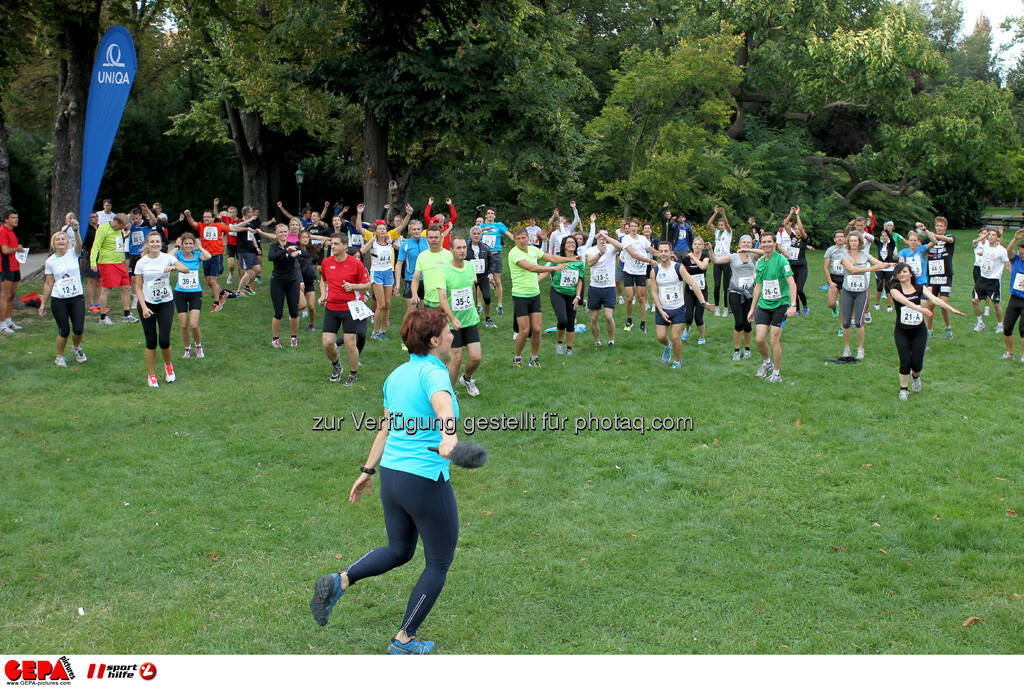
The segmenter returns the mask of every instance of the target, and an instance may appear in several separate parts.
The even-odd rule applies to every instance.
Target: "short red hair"
[[[403,341],[410,353],[418,355],[428,355],[431,349],[430,339],[441,334],[443,329],[447,324],[447,319],[439,308],[428,308],[423,310],[412,310],[408,311],[403,321],[400,332]]]

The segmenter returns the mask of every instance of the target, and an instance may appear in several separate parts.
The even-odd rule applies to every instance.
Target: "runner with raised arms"
[[[290,320],[291,347],[298,346],[299,313],[298,309],[299,295],[302,283],[302,277],[299,265],[300,249],[293,243],[288,243],[289,227],[280,223],[276,227],[276,241],[268,249],[268,258],[274,265],[271,277],[271,296],[274,312],[271,324],[272,328],[272,347],[281,349],[280,332],[284,305],[287,300]],[[296,228],[295,238],[298,238],[297,232],[301,229]],[[293,222],[298,223],[297,218],[293,218]]]
[[[843,279],[842,257],[846,244],[846,232],[840,228],[833,232],[834,240],[834,245],[826,249],[823,258],[823,266],[828,282],[827,303],[832,312],[833,319],[837,319],[839,315],[838,310],[838,301]]]
[[[793,206],[790,211],[790,215],[784,225],[784,232],[789,238],[789,244],[784,253],[789,261],[792,268],[797,289],[797,297],[798,313],[807,316],[809,312],[808,301],[804,290],[808,276],[808,264],[806,258],[806,251],[813,248],[809,246],[807,233],[802,222],[799,206]]]
[[[782,351],[781,344],[782,326],[787,318],[796,313],[796,292],[795,281],[788,260],[776,251],[774,234],[765,231],[760,238],[760,249],[765,253],[757,262],[752,306],[748,312],[748,321],[754,322],[756,327],[755,336],[757,345],[763,361],[756,374],[762,378],[768,376],[768,382],[781,382],[781,363]],[[768,341],[770,332],[770,350]]]
[[[198,242],[190,232],[186,232],[179,237],[181,249],[174,253],[176,260],[188,268],[188,273],[178,273],[174,290],[174,298],[175,308],[178,314],[179,326],[185,350],[183,358],[188,360],[192,355],[192,347],[190,339],[190,332],[195,345],[196,358],[206,358],[201,339],[199,320],[203,290],[199,275],[201,262],[210,259],[210,254],[200,246],[198,252],[195,251]]]
[[[996,229],[990,229],[988,233],[987,241],[981,244],[980,253],[981,257],[980,274],[974,285],[972,304],[977,320],[974,332],[982,332],[985,328],[980,303],[988,299],[994,304],[998,320],[995,329],[995,334],[1002,334],[1002,324],[1004,315],[1001,304],[1001,281],[1004,265],[1010,262],[1007,249],[1002,245],[999,233]]]
[[[395,281],[394,268],[395,252],[392,240],[388,236],[387,223],[383,220],[378,220],[375,226],[374,239],[361,248],[362,255],[371,254],[370,276],[376,305],[374,320],[374,330],[370,338],[383,341],[389,339],[386,332],[390,319],[391,300]]]
[[[898,261],[896,240],[892,230],[893,222],[887,220],[877,242],[878,259],[882,262],[890,265],[875,273],[876,293],[875,310],[879,310],[882,296],[887,296],[887,286],[892,277],[894,264]],[[893,312],[891,301],[887,307],[887,312]]]
[[[693,318],[688,313],[687,297],[683,293],[684,285],[694,297],[701,310],[705,309],[712,310],[716,308],[706,300],[706,283],[702,284],[678,262],[673,262],[674,255],[671,242],[663,241],[658,246],[659,260],[654,269],[649,283],[655,308],[656,338],[665,347],[661,359],[667,364],[671,358],[671,369],[681,368],[682,335],[682,327],[687,318],[692,322]],[[697,236],[692,247],[692,252],[684,258],[684,263],[696,258],[694,262],[699,263],[702,259],[699,254],[702,249],[702,239]],[[706,269],[707,258],[702,258]]]
[[[951,293],[953,278],[953,256],[955,245],[955,237],[947,234],[948,222],[945,217],[937,216],[934,222],[934,232],[927,229],[924,224],[918,222],[918,226],[930,240],[927,252],[927,269],[928,283],[933,294],[948,303]],[[948,311],[944,308],[942,314],[945,327],[945,339],[953,339],[953,334]],[[928,307],[932,312],[934,318],[934,308],[933,301],[929,301]],[[928,323],[930,337],[932,330],[932,319]]]
[[[732,355],[733,362],[741,360],[740,345],[744,345],[742,359],[749,359],[752,327],[747,315],[753,304],[753,295],[756,259],[764,253],[752,248],[753,242],[749,235],[742,235],[739,241],[739,246],[736,252],[725,256],[712,256],[714,264],[730,263],[730,279],[727,292],[729,307],[734,319],[734,351]]]
[[[566,263],[566,269],[551,277],[551,286],[549,296],[556,318],[556,354],[573,355],[577,306],[583,301],[583,286],[585,275],[585,268],[577,253],[577,237],[569,235],[562,237],[560,245],[555,247],[557,255],[573,258],[573,262]]]
[[[639,234],[640,225],[635,219],[627,224],[627,233],[620,241],[622,248],[624,290],[627,320],[623,331],[631,331],[633,327],[632,314],[635,294],[640,310],[640,331],[646,333],[645,314],[647,303],[646,285],[648,265],[653,265],[657,262],[649,256],[653,253],[653,248],[648,240],[643,236]]]
[[[162,252],[161,232],[153,231],[147,236],[144,255],[135,264],[133,284],[146,342],[145,360],[148,372],[148,385],[153,388],[159,387],[155,371],[156,348],[159,343],[164,363],[165,378],[168,383],[175,382],[176,376],[173,368],[170,339],[174,310],[174,298],[170,283],[169,273],[174,270],[187,275],[191,269],[171,255]]]
[[[864,311],[868,296],[868,272],[877,273],[892,265],[880,261],[869,254],[867,246],[863,245],[861,232],[851,232],[847,239],[847,248],[842,260],[844,275],[840,301],[841,305],[841,316],[840,321],[843,328],[844,357],[851,357],[849,330],[852,322],[856,330],[858,348],[856,356],[858,360],[864,359],[865,351]]]
[[[614,346],[615,326],[614,313],[616,293],[614,284],[618,250],[622,247],[617,241],[609,237],[607,231],[602,229],[596,234],[595,245],[586,252],[586,262],[590,270],[589,289],[587,295],[587,307],[590,313],[591,329],[596,347],[601,347],[600,330],[598,319],[599,312],[603,310],[609,346]],[[592,222],[597,218],[592,215]]]
[[[894,268],[894,280],[890,287],[889,295],[896,312],[894,338],[899,358],[899,400],[906,400],[910,397],[908,387],[915,392],[921,392],[921,374],[927,343],[927,331],[925,323],[931,312],[923,304],[925,300],[953,313],[964,316],[964,314],[933,295],[927,286],[916,282],[911,269],[908,263],[901,263]]]
[[[58,328],[56,343],[57,354],[54,362],[57,367],[67,367],[67,361],[64,355],[68,337],[72,335],[72,349],[78,364],[88,361],[81,345],[84,329],[85,307],[84,294],[78,257],[71,248],[67,233],[59,232],[51,235],[50,246],[54,252],[46,260],[44,266],[44,280],[42,301],[37,312],[41,318],[45,316],[47,298],[50,299],[51,311]]]
[[[685,312],[684,317],[685,328],[682,334],[682,341],[687,341],[691,325],[696,321],[699,337],[697,343],[703,346],[706,342],[706,331],[704,321],[704,308],[697,308],[698,302],[707,302],[708,292],[706,274],[707,269],[710,263],[710,257],[703,254],[705,246],[704,240],[699,236],[694,239],[691,250],[685,257],[682,264],[685,269],[693,278],[695,286],[691,286],[688,280],[684,295]]]
[[[1024,229],[1018,229],[1010,243],[1011,249],[1015,249],[1013,257],[1010,262],[1010,298],[1007,306],[1002,328],[1006,347],[1006,352],[1002,358],[1007,359],[1013,359],[1013,326],[1019,320],[1018,334],[1020,339],[1021,360],[1024,364]]]
[[[503,315],[503,288],[501,276],[503,265],[503,239],[507,238],[509,241],[513,241],[512,235],[505,224],[496,220],[496,213],[494,208],[487,208],[484,215],[484,221],[481,225],[482,233],[482,241],[488,248],[490,252],[490,260],[489,271],[493,276],[494,298],[497,304],[497,315]]]

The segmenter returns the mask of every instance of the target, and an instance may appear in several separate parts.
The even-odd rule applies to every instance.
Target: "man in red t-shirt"
[[[211,289],[215,304],[222,305],[227,296],[227,292],[222,292],[217,279],[219,275],[223,273],[223,258],[225,250],[224,237],[229,234],[229,227],[223,223],[215,221],[212,210],[205,210],[203,214],[203,221],[197,223],[192,217],[190,211],[186,209],[183,214],[190,225],[198,234],[203,248],[211,254],[211,258],[203,263],[203,269],[206,282]]]
[[[20,266],[14,254],[22,248],[14,231],[18,224],[18,213],[12,209],[4,211],[3,222],[0,226],[0,334],[11,334],[22,326],[14,324],[11,318],[16,290],[21,278]]]
[[[358,381],[359,354],[365,339],[368,320],[372,312],[358,296],[357,292],[369,292],[371,287],[368,271],[360,259],[348,254],[348,235],[339,231],[331,236],[331,256],[321,262],[321,294],[319,302],[325,309],[322,340],[325,353],[332,366],[331,382],[340,381],[342,372],[336,341],[339,327],[342,331],[349,364],[349,374],[344,385],[350,386]]]
[[[447,222],[444,214],[432,215],[432,207],[435,200],[432,196],[428,201],[425,211],[426,228],[436,224],[441,227],[442,233],[442,249],[451,250],[451,233],[458,216],[450,198],[445,199],[450,213]]]

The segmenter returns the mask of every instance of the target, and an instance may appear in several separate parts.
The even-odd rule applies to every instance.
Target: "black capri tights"
[[[713,273],[714,291],[713,289],[714,299],[713,304],[717,306],[722,302],[718,299],[721,292],[725,297],[728,302],[728,285],[731,279],[731,265],[726,264],[714,264]]]
[[[480,291],[483,302],[488,305],[491,303],[491,288],[487,273],[483,274],[477,275],[477,285]]]
[[[735,292],[728,292],[730,310],[734,318],[734,331],[739,332],[752,332],[752,326],[747,317],[749,311],[752,304],[752,298],[747,298],[740,294]]]
[[[556,316],[557,324],[557,330],[562,331],[573,331],[575,327],[576,313],[576,308],[573,304],[575,295],[568,295],[562,294],[551,288],[550,293],[550,301]]]
[[[806,263],[800,264],[791,264],[797,289],[797,302],[799,307],[807,307],[808,302],[805,294],[804,289],[808,276],[808,268]]]
[[[175,310],[173,300],[159,304],[145,303],[152,313],[149,318],[143,317],[141,303],[138,309],[141,322],[146,341],[146,349],[155,350],[158,344],[161,349],[169,349],[172,325]]]
[[[350,583],[369,577],[380,575],[411,560],[415,552],[417,536],[423,541],[426,566],[411,594],[401,629],[411,636],[416,635],[418,628],[431,609],[445,584],[447,571],[453,559],[458,537],[458,513],[454,493],[450,483],[440,478],[436,481],[408,473],[381,467],[380,472],[380,492],[389,544],[368,552],[349,567],[347,573]]]
[[[301,281],[295,280],[285,282],[272,277],[271,282],[271,295],[274,311],[274,319],[282,319],[284,304],[286,297],[290,318],[296,318],[300,315],[298,306],[299,300]]]
[[[686,309],[685,318],[685,323],[688,328],[695,320],[698,327],[704,325],[704,307],[700,305],[695,293],[687,286],[684,296],[684,304]],[[705,288],[702,292],[705,300],[707,300],[707,291]]]
[[[1005,312],[1003,327],[1003,334],[1011,337],[1014,324],[1019,319],[1018,333],[1021,338],[1024,338],[1024,299],[1012,294]]]
[[[927,329],[923,326],[911,328],[905,328],[896,326],[894,330],[894,337],[899,358],[899,374],[906,375],[912,372],[918,376],[922,369],[927,340]]]
[[[82,336],[84,329],[84,319],[85,313],[84,296],[80,295],[70,298],[51,298],[51,312],[58,326],[58,337],[66,339],[72,331],[75,336]]]

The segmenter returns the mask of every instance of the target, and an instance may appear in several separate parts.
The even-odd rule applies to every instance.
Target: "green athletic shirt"
[[[439,305],[438,288],[445,285],[445,280],[443,268],[452,261],[454,256],[450,251],[443,249],[436,253],[429,251],[423,252],[417,257],[415,269],[420,272],[420,276],[424,287],[424,296],[423,300],[425,305],[437,307]]]
[[[793,275],[789,262],[779,251],[775,251],[770,258],[761,257],[756,264],[756,271],[755,282],[762,285],[761,292],[757,306],[765,310],[771,310],[783,305],[788,307],[790,303],[790,289],[786,278]]]
[[[551,273],[550,276],[552,287],[557,293],[574,297],[577,291],[576,283],[573,279],[571,273],[576,273],[578,282],[584,280],[585,267],[583,262],[571,262],[566,264],[566,270]],[[550,266],[554,263],[546,263]]]
[[[97,228],[90,254],[90,264],[93,269],[97,269],[97,264],[119,264],[124,262],[124,245],[118,250],[118,243],[123,243],[123,236],[121,231],[113,228],[108,221]]]
[[[477,281],[475,270],[471,262],[466,261],[461,269],[451,264],[443,266],[444,284],[447,294],[448,304],[452,312],[463,328],[478,324],[480,318],[474,303],[473,291]],[[460,305],[469,305],[461,309],[456,309],[456,299]]]
[[[508,252],[508,259],[513,296],[529,298],[540,294],[539,281],[538,283],[539,274],[522,268],[517,263],[524,259],[533,264],[537,265],[539,257],[543,255],[543,250],[534,246],[528,246],[525,252],[521,250],[517,246],[513,246]]]

